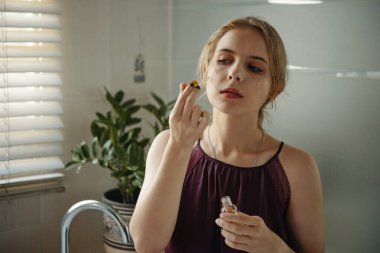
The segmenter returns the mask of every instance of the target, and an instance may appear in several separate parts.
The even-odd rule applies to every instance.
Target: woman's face
[[[228,31],[218,42],[213,56],[208,66],[207,73],[207,94],[210,102],[214,108],[222,112],[230,114],[239,115],[258,113],[261,107],[266,100],[270,89],[271,81],[269,69],[268,55],[264,39],[258,32],[247,28],[246,29],[232,30]]]

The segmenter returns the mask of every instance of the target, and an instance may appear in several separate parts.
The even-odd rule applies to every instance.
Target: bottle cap
[[[191,86],[192,87],[199,89],[200,89],[200,85],[199,85],[198,81],[194,80],[187,83],[187,84]]]

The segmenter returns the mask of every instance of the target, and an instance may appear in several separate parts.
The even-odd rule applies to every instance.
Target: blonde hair
[[[252,29],[260,33],[263,37],[268,51],[269,61],[269,68],[271,79],[271,87],[268,96],[266,100],[260,109],[258,119],[258,127],[261,129],[265,114],[265,108],[268,103],[272,103],[272,107],[276,97],[284,90],[287,78],[287,70],[286,72],[287,58],[285,48],[281,38],[275,29],[270,24],[265,21],[255,17],[246,17],[233,20],[220,27],[218,30],[213,33],[204,47],[199,60],[199,67],[200,79],[202,83],[206,83],[207,77],[207,70],[210,62],[215,52],[217,44],[222,37],[230,30],[246,28]]]

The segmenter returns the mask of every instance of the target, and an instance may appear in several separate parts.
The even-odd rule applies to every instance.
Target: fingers
[[[263,225],[264,223],[263,219],[261,217],[257,216],[250,216],[246,214],[239,212],[236,216],[236,214],[225,213],[221,213],[220,216],[223,220],[230,222],[232,222],[246,225],[247,226],[257,227]]]
[[[217,224],[222,227],[221,234],[225,239],[225,243],[230,247],[235,249],[247,251],[248,253],[249,246],[252,241],[252,237],[250,236],[249,235],[249,231],[245,231],[251,227],[249,227],[235,224],[231,224],[234,226],[229,226],[226,222],[221,219],[217,219]]]
[[[180,95],[186,87],[187,86],[186,83],[180,83]]]
[[[203,132],[204,129],[209,125],[210,117],[208,112],[206,111],[202,111],[201,115],[198,121],[198,128]]]
[[[194,105],[194,107],[191,114],[191,121],[192,125],[197,127],[201,128],[205,125],[206,127],[208,124],[208,116],[209,116],[207,111],[203,111],[202,107],[198,105]]]
[[[253,231],[255,228],[256,227],[248,226],[246,224],[231,222],[225,220],[220,218],[216,219],[216,222],[222,229],[227,231],[236,235],[243,235],[247,236],[252,234],[255,231]]]
[[[221,235],[226,239],[226,244],[234,248],[244,245],[248,245],[250,242],[251,238],[245,235],[240,235],[232,233],[231,232],[224,229],[221,231]]]
[[[194,105],[191,115],[191,119],[192,125],[193,125],[197,126],[199,122],[200,123],[203,119],[202,114],[202,108],[198,105]]]
[[[198,83],[195,81],[188,83],[180,83],[180,93],[176,103],[173,108],[171,114],[177,118],[181,118],[184,120],[190,120],[193,126],[201,128],[206,124],[199,124],[205,120],[208,124],[208,114],[202,110],[201,106],[195,105],[198,94],[199,96],[200,89]]]
[[[235,249],[240,250],[246,252],[250,252],[250,248],[249,245],[248,245],[244,243],[235,242],[230,240],[226,238],[225,241],[226,245],[227,245],[232,248]]]
[[[180,83],[180,93],[171,113],[175,115],[180,115],[184,118],[186,119],[190,119],[190,116],[197,97],[199,93],[199,88],[193,87],[193,85],[188,84],[184,83]]]
[[[191,92],[188,96],[184,105],[182,113],[182,118],[185,119],[190,119],[191,115],[193,111],[196,99],[199,94],[199,90],[196,88],[191,87]],[[186,88],[190,87],[189,84]]]
[[[187,98],[191,92],[192,90],[192,88],[184,83],[181,83],[180,86],[180,90],[181,90],[177,100],[172,110],[172,114],[179,115],[181,115]]]

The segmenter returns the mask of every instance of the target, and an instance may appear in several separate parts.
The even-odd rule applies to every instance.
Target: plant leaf
[[[114,97],[116,102],[120,104],[122,101],[124,97],[124,92],[121,90],[119,90],[115,95]]]
[[[142,106],[135,105],[130,107],[126,110],[126,111],[131,115],[135,114],[141,107]]]
[[[156,117],[157,113],[157,107],[152,104],[144,104],[146,105],[141,106],[149,112],[155,115]]]
[[[96,112],[96,115],[100,121],[100,122],[105,123],[103,122],[107,122],[107,118],[102,113]]]
[[[126,101],[121,104],[121,106],[125,109],[129,108],[130,107],[135,104],[136,100],[137,99],[130,99]]]
[[[70,170],[77,166],[78,166],[78,162],[74,161],[72,161],[68,162],[65,166],[65,170]]]
[[[90,159],[90,154],[88,145],[84,142],[82,142],[80,146],[81,152],[81,153],[86,160],[89,159]]]
[[[161,107],[165,107],[165,104],[163,100],[157,95],[153,92],[151,92],[151,95],[154,99],[159,105]]]
[[[92,148],[93,156],[98,159],[102,157],[102,147],[100,145],[97,137],[96,136],[93,140],[92,144]]]

